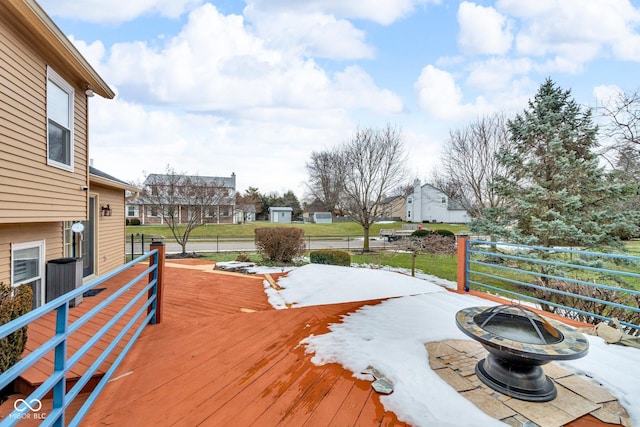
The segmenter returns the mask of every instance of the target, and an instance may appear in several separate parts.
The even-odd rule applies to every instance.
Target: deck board
[[[342,316],[374,301],[280,310],[271,308],[264,292],[263,277],[258,275],[218,274],[202,262],[184,262],[200,268],[175,267],[174,260],[165,267],[163,323],[147,327],[115,373],[84,420],[82,425],[175,425],[179,426],[270,425],[370,425],[384,422],[402,426],[393,413],[384,411],[377,395],[371,391],[370,382],[358,380],[338,364],[315,366],[298,342],[310,335],[326,333],[330,323],[339,322]],[[106,290],[70,310],[70,319],[79,317],[144,269],[146,265],[138,265],[128,276],[105,282]],[[79,330],[69,342],[70,355],[83,344],[123,303],[115,305]],[[52,335],[53,315],[33,326],[30,333],[31,347]],[[53,366],[51,356],[32,369],[31,379],[43,379],[51,373]],[[103,342],[78,364],[70,375],[80,375],[107,344]],[[67,421],[75,414],[86,395],[82,395],[67,413]],[[50,408],[51,401],[43,402],[45,408]],[[107,334],[113,337],[118,331]]]
[[[366,303],[352,303],[284,310],[272,310],[265,296],[263,282],[254,276],[219,275],[210,271],[166,269],[164,323],[146,329],[115,375],[130,374],[108,384],[86,420],[88,424],[121,424],[204,425],[326,425],[334,419],[341,425],[356,425],[361,417],[366,417],[365,425],[371,425],[375,415],[380,423],[385,416],[397,425],[402,425],[392,413],[385,412],[376,394],[371,392],[370,382],[357,380],[337,364],[315,366],[298,342],[313,333],[326,333],[330,323],[339,321],[341,316],[357,309]],[[340,406],[345,398],[350,398],[348,406]],[[113,411],[113,404],[118,404],[118,411]],[[345,413],[336,417],[337,410]],[[247,313],[241,309],[256,310]]]

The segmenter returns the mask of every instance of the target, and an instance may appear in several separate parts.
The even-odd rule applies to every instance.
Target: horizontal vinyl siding
[[[87,110],[86,98],[83,87],[74,86],[74,173],[47,165],[46,136],[46,86],[47,62],[37,48],[32,48],[21,36],[17,35],[5,16],[0,13],[0,223],[40,222],[87,219],[87,195],[80,187],[88,185]],[[74,80],[53,67],[72,86]]]
[[[92,185],[91,192],[97,194],[96,203],[97,240],[96,245],[97,249],[96,260],[97,265],[96,272],[98,275],[102,275],[124,264],[125,260],[125,223],[124,190],[114,190]],[[111,216],[102,216],[101,210],[101,206],[109,204],[112,212]]]
[[[56,222],[57,223],[19,224],[0,224],[0,282],[10,283],[11,253],[11,244],[45,240],[46,248],[46,260],[63,257],[63,236],[62,223]]]

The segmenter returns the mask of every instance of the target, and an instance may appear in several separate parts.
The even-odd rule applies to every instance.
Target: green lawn
[[[632,240],[626,242],[626,247],[630,255],[638,257],[640,257],[640,240]]]
[[[192,232],[191,237],[195,239],[203,239],[221,237],[253,237],[255,228],[270,227],[280,227],[284,225],[262,221],[258,221],[253,223],[239,224],[209,224],[198,227]],[[292,227],[304,229],[305,236],[363,236],[363,227],[356,222],[340,222],[329,224],[287,224],[286,227]],[[170,229],[166,226],[159,226],[146,225],[142,226],[126,226],[127,237],[133,234],[143,234],[149,236],[164,236],[168,238],[172,236]],[[402,229],[402,222],[381,224],[372,224],[370,231],[370,236],[378,236],[381,229]],[[430,229],[447,229],[455,233],[468,230],[465,225],[434,224],[427,224]]]

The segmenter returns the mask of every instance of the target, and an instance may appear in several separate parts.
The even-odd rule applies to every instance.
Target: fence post
[[[134,235],[132,232],[131,237],[131,258],[132,260],[135,259],[134,242]]]
[[[469,290],[467,282],[467,247],[469,236],[465,234],[458,234],[457,237],[457,292],[468,292]]]
[[[163,295],[165,255],[166,247],[163,242],[156,241],[152,241],[150,247],[151,251],[158,249],[157,255],[149,258],[150,266],[157,262],[157,271],[150,273],[149,280],[152,280],[154,276],[157,280],[155,291],[156,296],[156,300],[153,306],[149,307],[149,310],[152,310],[154,305],[156,312],[154,317],[151,321],[151,324],[156,324],[161,323],[163,306]],[[153,288],[149,292],[150,298],[153,294]]]

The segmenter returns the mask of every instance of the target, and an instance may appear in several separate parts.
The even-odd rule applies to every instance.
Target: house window
[[[216,206],[208,206],[210,207],[205,207],[205,216],[209,218],[213,218],[217,216],[218,207]]]
[[[446,196],[442,196],[441,199],[441,203],[447,203],[447,201]]]
[[[127,208],[127,217],[138,217],[138,206],[136,205],[128,205]]]
[[[413,198],[411,197],[410,196],[407,200],[408,205],[409,204],[412,204]]]
[[[11,244],[11,284],[13,288],[23,284],[30,285],[33,291],[33,306],[37,307],[44,304],[44,257],[45,241],[39,241],[24,243]]]
[[[69,84],[50,68],[47,68],[47,97],[46,101],[47,117],[47,146],[48,164],[71,171],[73,170],[73,128],[74,90]]]
[[[155,206],[151,206],[149,209],[149,216],[152,217],[158,217],[158,208]]]

